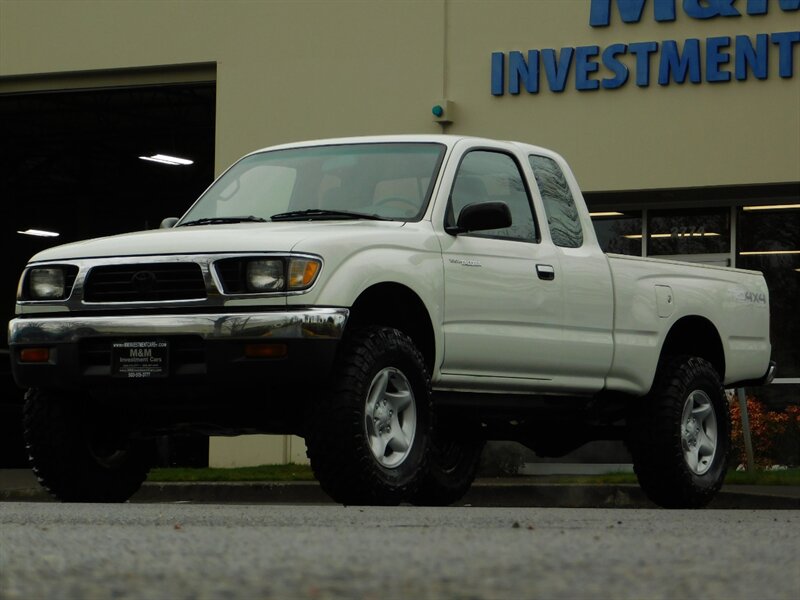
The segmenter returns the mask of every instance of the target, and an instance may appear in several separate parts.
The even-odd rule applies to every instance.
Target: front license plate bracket
[[[147,379],[167,377],[169,372],[169,343],[164,340],[124,340],[112,342],[112,351],[111,372],[113,377],[132,379]]]

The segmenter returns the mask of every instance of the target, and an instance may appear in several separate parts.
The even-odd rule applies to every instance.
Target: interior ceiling
[[[213,179],[215,124],[215,85],[211,83],[189,84],[0,95],[0,218],[4,260],[0,262],[0,316],[12,317],[15,288],[20,271],[31,256],[46,247],[87,238],[157,227],[163,217],[181,215]],[[168,154],[194,160],[194,165],[177,167],[140,160],[139,155]],[[33,237],[16,233],[31,228],[59,232],[58,238]]]

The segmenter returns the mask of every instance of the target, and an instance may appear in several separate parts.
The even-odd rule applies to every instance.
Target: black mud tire
[[[343,339],[334,368],[330,391],[312,402],[306,432],[307,453],[313,470],[323,490],[337,502],[347,505],[396,505],[409,499],[417,490],[428,459],[431,419],[430,379],[421,354],[408,336],[396,329],[372,326],[353,331]],[[370,441],[377,444],[376,412],[369,413],[369,392],[381,389],[378,380],[388,372],[394,378],[403,377],[408,389],[401,395],[410,393],[414,407],[412,417],[408,409],[403,409],[404,428],[414,422],[414,434],[407,450],[398,451],[397,456],[402,458],[398,464],[386,466],[393,458],[392,443],[386,444],[385,455],[370,446]],[[380,419],[380,427],[387,429],[396,426]],[[368,413],[374,423],[367,424]],[[398,420],[402,411],[396,410]],[[390,396],[379,392],[380,397]]]
[[[633,403],[628,420],[628,446],[633,457],[634,469],[642,489],[653,502],[664,508],[700,508],[706,506],[721,488],[727,471],[731,430],[729,406],[717,372],[709,362],[699,357],[680,356],[664,360],[659,367],[654,385],[647,397]]]
[[[462,499],[470,488],[476,476],[485,442],[482,438],[462,435],[457,432],[437,432],[435,426],[427,470],[416,493],[410,499],[411,503],[420,506],[448,506]]]
[[[84,404],[67,394],[31,389],[26,394],[23,415],[24,437],[32,468],[42,486],[57,499],[66,502],[125,502],[140,488],[155,458],[154,444],[147,440],[131,440],[125,435],[113,433],[111,428],[102,432],[103,422],[97,420],[97,415],[86,414]],[[101,444],[98,437],[104,438]]]

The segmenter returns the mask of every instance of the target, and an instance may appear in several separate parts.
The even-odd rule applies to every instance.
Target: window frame
[[[486,152],[504,155],[512,160],[521,178],[531,214],[534,230],[534,239],[503,237],[488,235],[485,231],[461,233],[457,236],[462,236],[503,241],[539,244],[542,240],[540,224],[534,201],[530,184],[518,157],[514,153],[502,148],[487,146],[472,146],[462,153],[456,166],[447,197],[447,201],[442,220],[442,226],[446,230],[448,226],[448,216],[452,215],[454,220],[452,195],[465,158],[475,152]]]

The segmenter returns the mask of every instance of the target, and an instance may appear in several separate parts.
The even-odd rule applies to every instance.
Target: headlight
[[[319,258],[300,256],[257,257],[228,258],[215,262],[215,268],[225,294],[246,294],[296,292],[309,289],[315,282],[321,270],[322,262]]]
[[[32,300],[56,300],[68,297],[77,272],[77,267],[67,265],[62,266],[36,267],[29,269],[23,279],[18,295],[19,299]]]
[[[248,291],[255,292],[268,292],[283,291],[285,288],[285,276],[283,260],[277,259],[260,259],[247,261],[246,272],[246,281]]]

